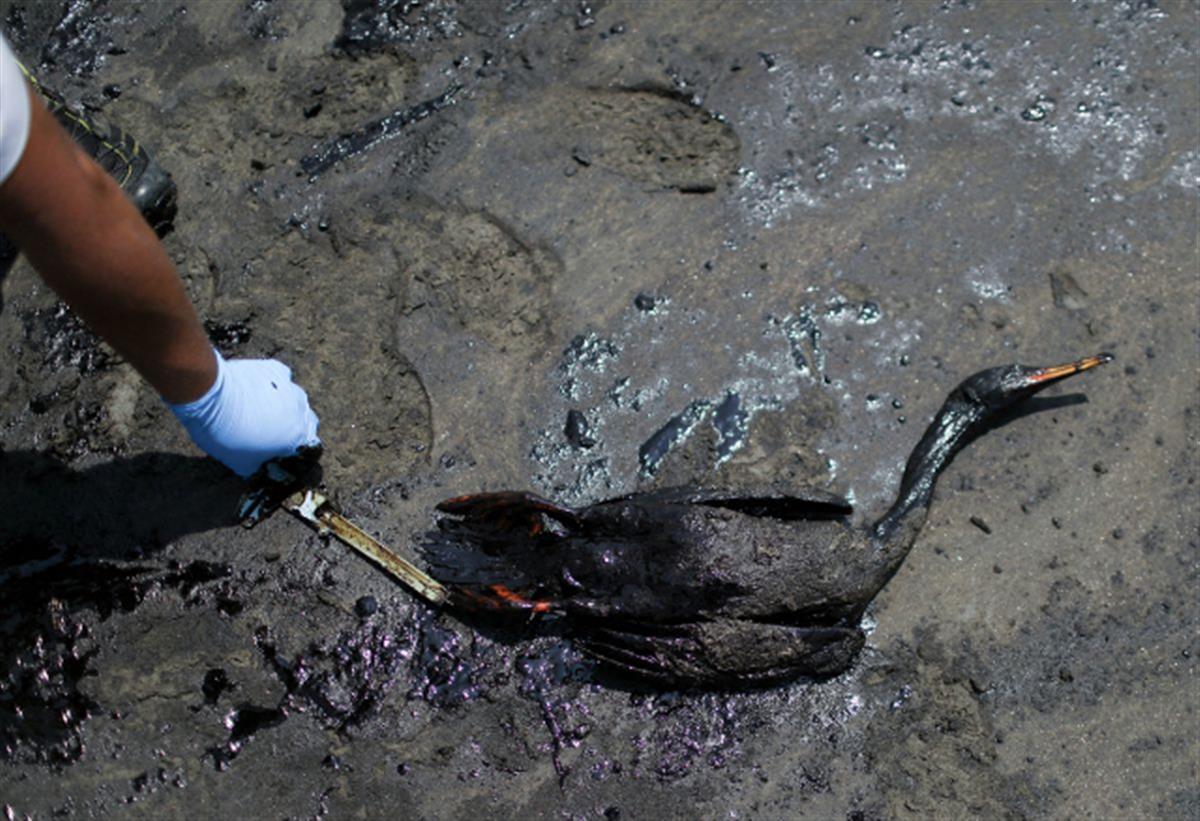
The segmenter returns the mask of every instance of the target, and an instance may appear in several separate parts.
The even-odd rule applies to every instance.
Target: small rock
[[[571,446],[581,449],[588,449],[596,445],[596,439],[592,436],[589,424],[585,415],[579,410],[573,409],[568,412],[564,429],[564,434]]]
[[[374,596],[363,596],[356,601],[355,606],[355,611],[360,618],[366,618],[372,615],[378,611],[378,602]]]
[[[1037,97],[1035,101],[1025,108],[1020,115],[1023,120],[1030,122],[1039,122],[1045,120],[1049,113],[1054,110],[1056,103],[1055,98],[1042,94]]]
[[[221,668],[211,668],[205,675],[201,688],[206,702],[211,705],[215,705],[222,693],[233,688],[234,685],[230,681],[225,670]]]
[[[649,294],[643,293],[639,293],[635,298],[634,302],[636,309],[643,311],[651,311],[656,307],[657,301],[655,297]]]
[[[984,533],[990,535],[992,531],[989,525],[981,518],[977,516],[970,516],[970,522]]]

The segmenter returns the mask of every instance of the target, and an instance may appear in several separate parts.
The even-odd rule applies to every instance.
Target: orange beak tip
[[[1115,360],[1115,356],[1111,353],[1103,352],[1094,356],[1088,357],[1081,360],[1076,364],[1079,371],[1086,370],[1101,365],[1109,363]]]
[[[1034,383],[1045,383],[1067,377],[1113,361],[1115,357],[1109,353],[1103,352],[1096,355],[1084,358],[1072,363],[1044,368],[1031,378]]]

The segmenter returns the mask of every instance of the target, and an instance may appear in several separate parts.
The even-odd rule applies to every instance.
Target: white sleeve
[[[21,158],[27,141],[30,124],[30,103],[25,79],[5,38],[0,34],[0,185],[6,180]]]

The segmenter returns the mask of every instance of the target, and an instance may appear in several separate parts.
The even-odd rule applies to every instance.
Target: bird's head
[[[1113,360],[1113,356],[1106,352],[1070,363],[1049,367],[1033,367],[1013,364],[986,369],[975,374],[963,381],[955,392],[962,400],[990,414],[1001,410],[1038,392],[1051,385],[1076,374]]]

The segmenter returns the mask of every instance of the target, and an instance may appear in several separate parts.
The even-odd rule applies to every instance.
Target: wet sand
[[[794,481],[850,495],[863,522],[885,509],[909,451],[949,390],[974,370],[1011,361],[1043,365],[1110,350],[1117,362],[1070,382],[965,449],[942,479],[926,526],[906,564],[870,607],[868,646],[845,675],[754,692],[680,693],[649,690],[602,675],[550,624],[500,628],[428,610],[367,563],[282,514],[247,532],[233,521],[240,483],[199,455],[138,377],[66,314],[22,259],[3,283],[0,383],[0,795],[14,815],[355,817],[1192,818],[1198,817],[1197,462],[1200,140],[1194,3],[519,3],[221,2],[0,2],[4,33],[45,82],[136,134],[177,178],[181,210],[166,243],[217,343],[228,356],[276,356],[291,364],[322,419],[327,488],[353,519],[414,556],[440,498],[484,489],[527,488],[570,505],[678,482]]]

